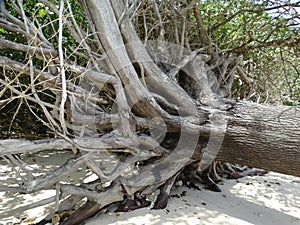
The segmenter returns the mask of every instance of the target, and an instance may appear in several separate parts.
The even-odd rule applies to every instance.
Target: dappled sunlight
[[[295,177],[291,176],[274,173],[268,173],[268,179],[265,179],[265,177],[247,177],[242,180],[244,181],[233,186],[230,192],[241,198],[269,208],[274,209],[292,216],[300,218],[300,178]]]
[[[300,115],[299,20],[298,1],[227,1],[129,0],[123,1],[101,0],[54,0],[42,1],[0,0],[0,225],[58,224],[150,225],[199,225],[300,224],[300,179],[274,173],[253,177],[244,176],[263,174],[267,171],[275,171],[300,177]],[[263,170],[255,171],[253,166]]]
[[[248,223],[247,221],[241,220],[237,218],[232,217],[226,214],[221,213],[218,211],[213,211],[205,210],[205,211],[197,213],[191,214],[192,215],[187,214],[187,215],[176,218],[171,219],[167,219],[167,222],[164,222],[161,224],[166,225],[175,225],[173,224],[180,225],[203,224],[204,225],[214,224],[227,225],[237,224],[242,225],[250,225],[253,223]]]
[[[13,210],[23,206],[27,206],[28,205],[33,204],[42,200],[55,196],[55,191],[51,190],[46,190],[48,191],[41,191],[37,193],[33,194],[22,194],[8,195],[8,194],[4,192],[0,192],[0,214],[8,210]],[[38,221],[38,219],[42,219],[46,214],[54,210],[54,205],[48,205],[46,206],[42,206],[35,208],[27,210],[21,213],[16,213],[13,217],[9,217],[1,220],[3,221],[0,222],[9,222],[18,223],[21,221],[28,222],[29,224],[34,221]]]
[[[229,225],[235,224],[242,225],[251,225],[252,223],[236,218],[230,216],[226,214],[220,212],[216,210],[208,210],[204,209],[200,210],[196,206],[196,208],[185,209],[177,212],[173,211],[159,210],[161,211],[153,210],[147,212],[149,213],[143,214],[146,210],[145,209],[137,210],[133,212],[118,214],[105,215],[104,221],[102,213],[98,218],[93,218],[85,224],[90,225],[94,225],[99,224],[99,221],[101,221],[105,224],[110,225],[170,225],[186,225],[199,224],[208,225],[212,224]],[[110,220],[106,220],[107,217]]]
[[[29,194],[22,194],[10,192],[0,192],[0,215],[7,211],[12,211],[20,207],[26,207],[27,210],[23,210],[23,212],[15,213],[13,217],[1,219],[0,223],[5,222],[4,224],[11,223],[15,224],[21,221],[30,223],[33,221],[37,222],[44,218],[49,213],[55,211],[54,203],[44,206],[37,207],[32,209],[28,209],[31,205],[55,196],[57,192],[54,190],[44,190]],[[70,151],[45,151],[31,154],[20,155],[20,160],[22,160],[23,166],[35,176],[40,177],[44,176],[65,163],[74,154]],[[14,170],[4,159],[0,159],[0,180],[2,185],[6,184],[12,187],[17,186],[16,181],[20,184],[29,178],[29,174],[23,172],[22,168],[15,166]],[[74,170],[71,174],[67,175],[62,182],[76,184],[81,182],[85,177],[89,175],[88,171],[84,168],[79,168]]]
[[[170,225],[177,224],[181,225],[200,224],[207,225],[214,224],[223,225],[278,224],[286,222],[292,224],[296,224],[300,222],[300,178],[270,172],[264,176],[245,177],[238,180],[224,180],[220,185],[222,192],[218,193],[209,191],[202,188],[202,191],[191,190],[183,186],[172,189],[171,195],[167,209],[163,210],[152,210],[145,208],[126,213],[101,212],[93,218],[87,221],[86,225],[102,224],[119,225]],[[0,214],[8,210],[12,210],[18,207],[29,205],[56,195],[54,190],[48,191],[44,190],[34,194],[9,194],[4,192],[0,192]],[[44,173],[50,171],[64,163],[72,153],[70,152],[59,152],[59,154],[35,154],[22,158],[27,166],[35,170],[35,166],[41,162]],[[22,221],[26,224],[39,221],[48,213],[53,211],[55,208],[54,204],[27,210],[12,217],[4,219],[0,222],[5,224],[9,222],[16,223]],[[65,182],[77,183],[79,178],[84,179],[85,183],[95,180],[97,176],[89,171],[85,168],[79,168],[65,178]],[[1,182],[7,183],[15,178],[16,174],[2,159],[0,162],[0,178]],[[110,158],[105,162],[101,162],[106,165],[113,162]]]
[[[200,191],[186,188],[184,186],[173,188],[167,209],[161,210],[152,210],[145,208],[126,213],[101,212],[96,216],[87,221],[86,225],[97,225],[101,220],[101,224],[114,225],[191,225],[197,224],[204,225],[243,225],[262,224],[266,225],[279,224],[299,224],[300,220],[299,183],[300,178],[273,173],[269,173],[264,176],[247,177],[237,180],[225,180],[220,185],[222,192],[217,193],[203,189]],[[281,183],[278,186],[277,182]]]

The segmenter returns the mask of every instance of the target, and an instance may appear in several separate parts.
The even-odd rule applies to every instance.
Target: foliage
[[[6,1],[0,0],[0,117],[2,137],[6,140],[0,140],[0,158],[9,167],[14,168],[15,175],[9,182],[0,185],[0,191],[31,194],[47,189],[56,190],[56,197],[3,213],[7,216],[25,209],[55,201],[55,211],[61,212],[68,208],[66,224],[77,224],[104,207],[120,201],[126,202],[118,208],[123,211],[149,206],[150,202],[145,198],[160,189],[153,208],[165,208],[170,191],[177,178],[187,184],[202,180],[211,190],[220,191],[215,181],[220,179],[216,171],[216,156],[227,162],[235,160],[255,167],[264,164],[265,169],[273,169],[268,160],[275,161],[278,151],[295,149],[299,144],[299,127],[294,125],[300,122],[300,117],[296,107],[263,105],[232,99],[232,97],[260,102],[279,103],[290,105],[299,105],[299,66],[298,62],[299,46],[297,13],[291,17],[280,12],[270,14],[273,10],[294,9],[295,5],[265,1],[216,1],[176,0],[168,1],[146,0],[133,1],[93,0],[50,0]],[[29,153],[46,151],[46,149],[55,151],[72,150],[74,157],[50,171],[40,165],[36,168],[21,161]],[[63,179],[82,166],[98,178],[89,183],[85,182],[86,170],[77,184],[67,182]],[[299,174],[297,157],[287,157],[284,161],[292,165],[277,164],[278,171],[286,171],[290,174]],[[50,213],[42,224],[57,216]],[[83,202],[86,202],[76,213],[72,210]],[[252,146],[263,141],[265,145],[257,146],[255,153]],[[247,151],[252,156],[256,160],[248,160]],[[258,152],[269,157],[256,157]],[[290,132],[282,135],[282,130]],[[243,156],[239,155],[243,146]],[[297,156],[297,152],[289,152]]]
[[[245,98],[260,102],[281,103],[292,105],[296,105],[300,103],[299,95],[300,91],[299,36],[300,23],[299,12],[299,5],[290,5],[281,6],[280,2],[243,0],[244,1],[217,1],[209,0],[202,1],[199,5],[207,32],[212,40],[216,41],[226,54],[233,54],[242,57],[244,65],[243,67],[248,76],[253,82],[251,87],[247,87],[237,79],[233,89],[234,96]]]
[[[38,104],[33,104],[18,98],[11,98],[14,94],[2,84],[0,88],[7,91],[0,96],[0,116],[5,119],[0,122],[8,125],[0,127],[0,137],[3,138],[15,136],[24,137],[31,139],[35,135],[48,136],[45,125],[42,121],[46,121],[44,114]],[[42,33],[44,39],[48,41],[56,49],[58,45],[57,33],[58,27],[58,20],[57,9],[59,6],[57,1],[53,1],[54,5],[48,6],[40,1],[33,0],[29,1],[25,1],[22,5],[25,14],[31,21]],[[48,62],[43,59],[37,58],[31,58],[30,52],[18,51],[8,48],[1,49],[0,55],[7,57],[28,65],[31,59],[36,69],[44,70],[47,66]],[[4,68],[2,68],[1,76],[8,82],[15,82],[15,88],[26,95],[30,96],[32,91],[28,86],[32,82],[28,76],[21,75],[9,70],[4,71]],[[74,49],[80,47],[78,42],[73,38],[68,29],[64,29],[63,34],[63,46],[66,56],[69,61],[75,61],[80,64],[85,65],[87,60],[84,57],[73,54]],[[0,38],[24,45],[28,44],[28,37],[21,32],[16,32],[5,27],[0,27]],[[88,25],[83,17],[82,10],[75,1],[71,1],[70,6],[76,20],[84,26]],[[21,13],[17,2],[6,1],[6,8],[11,15],[17,18],[23,18]],[[49,91],[41,86],[36,86],[39,90],[38,94],[42,100],[51,103],[55,102],[55,96]],[[25,126],[20,126],[20,121],[28,120]],[[68,72],[67,76],[71,79],[76,78]],[[34,40],[29,40],[29,43]]]

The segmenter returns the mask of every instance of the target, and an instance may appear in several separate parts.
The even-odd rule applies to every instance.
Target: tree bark
[[[231,111],[228,118],[227,129],[224,139],[217,158],[223,161],[260,168],[267,170],[298,176],[300,176],[300,120],[300,112],[298,108],[294,107],[268,105],[258,104],[247,102],[238,102]]]
[[[226,127],[225,133],[219,149],[210,149],[199,147],[195,155],[194,160],[198,159],[199,155],[207,154],[207,157],[212,160],[216,159],[221,161],[240,164],[263,169],[270,171],[274,171],[291,175],[300,176],[300,144],[299,140],[300,134],[300,111],[295,107],[282,106],[265,104],[259,104],[243,101],[238,101],[230,111],[224,111]],[[43,151],[45,148],[50,149],[55,149],[59,148],[68,149],[72,148],[72,144],[63,139],[50,139],[33,141],[14,139],[0,141],[0,155],[14,154]],[[104,139],[95,139],[91,138],[75,139],[73,141],[77,146],[81,146],[82,149],[91,149],[95,146],[98,146],[97,151],[112,152],[117,152],[117,149],[124,149],[131,143],[130,139],[117,137]],[[200,132],[200,139],[206,135],[205,141],[209,138],[215,138],[207,136],[213,135],[210,130],[214,128],[204,125]]]
[[[0,52],[1,78],[0,105],[2,110],[17,98],[25,102],[33,116],[53,133],[52,138],[34,140],[12,139],[0,140],[0,156],[9,168],[17,168],[13,182],[4,180],[0,187],[0,191],[31,194],[46,189],[53,189],[57,191],[56,205],[67,196],[89,199],[86,204],[65,223],[75,223],[72,218],[85,219],[107,205],[127,199],[132,203],[138,203],[160,188],[161,201],[153,208],[164,208],[171,187],[175,181],[185,175],[189,182],[201,178],[201,174],[212,186],[216,183],[210,178],[211,165],[217,161],[230,162],[293,175],[300,176],[300,114],[297,108],[281,106],[265,105],[229,99],[235,73],[247,81],[241,70],[238,56],[229,55],[210,40],[195,2],[190,0],[190,6],[174,2],[174,10],[161,1],[162,10],[158,7],[156,1],[141,1],[136,11],[131,15],[132,9],[128,1],[98,0],[78,0],[82,9],[82,21],[74,17],[72,8],[66,0],[66,11],[62,0],[59,11],[53,1],[42,1],[56,18],[45,25],[51,30],[43,29],[25,14],[22,1],[12,5],[19,14],[16,18],[2,5],[0,16],[0,26],[15,34],[23,34],[24,40],[11,40],[12,34],[0,39],[0,49],[7,48],[12,52],[27,53],[29,57],[12,59],[13,54]],[[51,171],[29,167],[21,160],[27,155],[46,150],[72,149],[75,156]],[[88,168],[89,172],[97,178],[88,184],[81,180],[79,185],[61,182],[78,167]],[[200,43],[191,40],[188,27],[198,31]],[[10,109],[11,122],[10,127],[20,112]],[[176,32],[167,27],[175,19]],[[42,31],[51,36],[53,28],[53,40],[48,41]],[[143,29],[133,20],[143,20]],[[196,20],[188,19],[192,9]],[[60,20],[60,30],[56,30],[55,22]],[[63,34],[74,46],[62,40]],[[4,217],[16,211],[9,211],[0,216]],[[164,12],[169,10],[173,11],[169,16]],[[174,37],[178,44],[171,44]],[[140,202],[131,209],[141,206]],[[179,14],[183,21],[177,20]],[[69,30],[63,33],[63,27]]]

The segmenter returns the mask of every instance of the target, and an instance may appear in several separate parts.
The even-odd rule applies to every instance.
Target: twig
[[[158,40],[160,41],[164,41],[165,30],[163,25],[162,18],[160,14],[158,6],[156,2],[157,1],[151,0],[150,0],[151,4],[152,4],[157,17],[159,22],[159,25],[160,29],[159,36]]]
[[[63,29],[63,17],[64,5],[64,1],[62,0],[60,1],[59,20],[58,40],[58,47],[60,66],[61,81],[62,89],[61,99],[60,108],[60,121],[64,134],[68,133],[67,132],[65,120],[65,105],[67,98],[67,85],[65,72],[64,61],[64,56],[62,47]]]

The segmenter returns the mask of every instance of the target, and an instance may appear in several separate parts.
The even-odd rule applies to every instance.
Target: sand
[[[213,224],[220,225],[249,225],[251,224],[260,225],[279,224],[277,225],[296,224],[300,224],[300,178],[271,172],[263,176],[247,177],[237,180],[224,180],[220,186],[223,191],[219,193],[213,192],[203,189],[201,191],[190,189],[183,186],[176,188],[172,191],[167,209],[163,210],[159,210],[141,209],[126,213],[100,213],[85,223],[87,225],[96,225],[100,224],[115,225],[193,225],[197,224],[202,225],[209,225]]]
[[[222,190],[220,193],[212,192],[201,187],[201,191],[190,189],[184,186],[173,188],[171,194],[167,208],[163,210],[151,210],[148,208],[141,209],[126,213],[112,213],[113,209],[98,214],[84,223],[87,225],[172,225],[197,225],[195,224],[204,225],[212,224],[221,225],[248,225],[252,224],[259,225],[263,225],[276,224],[280,225],[293,224],[300,224],[300,178],[271,172],[263,176],[247,177],[236,180],[225,180],[219,185]],[[0,192],[0,215],[5,211],[10,210],[25,205],[31,204],[40,200],[48,198],[55,195],[55,191],[44,191],[34,195],[11,195],[4,192]],[[31,224],[39,221],[51,210],[48,206],[29,210],[17,214],[12,217],[0,219],[0,225],[9,224]],[[1,183],[9,181],[11,175],[11,169],[0,163]],[[48,162],[55,162],[59,165],[64,162],[58,154],[49,155],[44,159],[46,167]],[[77,171],[76,176],[80,173],[85,171]],[[75,178],[69,177],[70,181]]]

